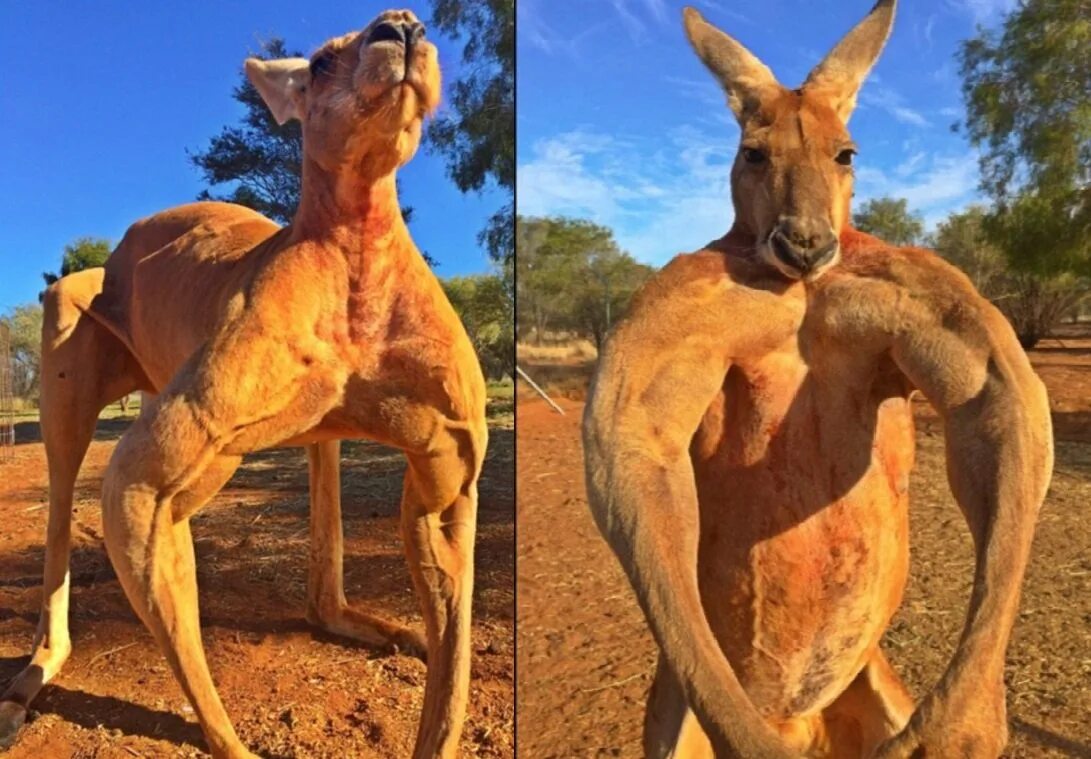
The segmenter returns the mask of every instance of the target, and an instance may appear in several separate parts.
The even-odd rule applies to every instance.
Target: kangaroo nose
[[[777,228],[778,233],[794,246],[803,251],[809,251],[821,249],[834,240],[833,232],[828,223],[822,221],[790,216],[780,217]]]
[[[425,36],[425,27],[421,22],[403,23],[382,22],[374,27],[366,40],[368,44],[387,41],[399,42],[408,46],[413,45]]]
[[[413,22],[405,25],[404,24],[406,39],[409,44],[413,44],[424,38],[426,34],[426,28],[421,22]]]
[[[822,221],[791,217],[781,217],[771,236],[771,242],[775,252],[781,260],[803,273],[807,273],[817,268],[830,259],[837,250],[838,242],[829,224]]]
[[[373,28],[367,39],[367,44],[372,44],[380,42],[389,41],[399,42],[403,44],[406,42],[405,25],[386,22],[382,22]]]

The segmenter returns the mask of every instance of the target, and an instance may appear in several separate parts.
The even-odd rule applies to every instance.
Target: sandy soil
[[[302,450],[270,450],[250,457],[221,494],[193,520],[199,575],[203,640],[218,689],[244,743],[264,757],[406,757],[412,750],[425,682],[425,665],[412,657],[374,650],[312,630],[304,621],[307,542],[307,473]],[[126,422],[102,421],[77,485],[72,566],[73,596],[71,622],[74,652],[60,675],[39,695],[19,742],[5,755],[11,759],[85,757],[177,757],[206,755],[203,737],[188,704],[149,634],[132,612],[116,580],[102,545],[98,492],[102,472]],[[460,755],[510,758],[514,753],[513,428],[510,421],[494,425],[480,491],[470,708]],[[397,517],[404,463],[397,452],[364,442],[344,445],[345,585],[351,602],[382,610],[392,617],[420,626],[421,617],[401,552]],[[0,465],[0,684],[18,672],[26,662],[38,615],[47,493],[45,460],[36,425],[20,425],[14,460]]]
[[[518,408],[517,513],[518,564],[517,739],[519,757],[542,759],[579,756],[640,757],[641,720],[656,657],[655,647],[626,579],[597,531],[586,505],[579,438],[580,402],[563,398],[564,417],[526,394]],[[1020,614],[1009,653],[1007,673],[1011,741],[1005,757],[1091,757],[1091,505],[1091,340],[1071,338],[1047,343],[1031,356],[1051,391],[1057,439],[1057,470],[1038,528]],[[918,405],[918,462],[912,482],[911,534],[912,554],[911,579],[902,606],[882,644],[915,695],[924,693],[943,671],[959,635],[972,580],[972,546],[966,526],[948,491],[944,472],[942,436],[930,407]],[[564,374],[561,369],[537,366],[531,376]],[[570,370],[585,377],[589,367],[568,361]],[[573,397],[572,382],[561,382],[562,396]]]

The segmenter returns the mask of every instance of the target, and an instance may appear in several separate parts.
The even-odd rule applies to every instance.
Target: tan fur
[[[239,740],[212,683],[201,646],[190,519],[228,480],[244,453],[275,445],[306,445],[310,459],[312,510],[308,618],[336,632],[413,650],[427,648],[428,676],[415,757],[451,757],[456,752],[468,695],[476,488],[486,444],[484,379],[462,325],[410,238],[400,213],[393,174],[418,148],[422,118],[438,104],[439,74],[435,46],[416,39],[410,60],[399,42],[367,40],[379,23],[417,24],[408,11],[387,11],[364,30],[329,42],[308,62],[248,62],[247,73],[279,116],[302,118],[304,135],[304,178],[300,207],[291,226],[282,229],[250,210],[222,203],[189,204],[134,224],[104,267],[63,278],[47,292],[42,365],[42,425],[50,469],[50,513],[42,616],[31,664],[13,683],[0,702],[0,740],[11,743],[36,692],[57,672],[71,648],[67,627],[68,559],[72,486],[101,407],[135,388],[156,394],[119,442],[106,473],[103,498],[107,551],[129,600],[161,646],[197,714],[214,757],[252,757]],[[342,585],[338,439],[367,438],[402,449],[409,462],[401,508],[407,559],[424,614],[427,640],[418,633],[346,607]]]
[[[737,78],[739,47],[688,9],[685,22],[695,49],[741,103],[742,146],[758,145],[768,158],[758,166],[737,157],[732,176],[737,221],[730,233],[701,251],[674,259],[635,299],[631,312],[608,339],[584,415],[584,438],[589,498],[596,521],[630,578],[662,653],[644,723],[648,756],[829,757],[997,757],[1006,741],[1003,664],[1035,523],[1053,465],[1047,396],[1007,322],[958,271],[927,250],[891,247],[848,226],[853,175],[834,159],[849,139],[841,106],[855,88],[787,90],[764,82],[756,92]],[[967,625],[946,673],[916,707],[879,649],[879,641],[901,600],[908,567],[908,482],[915,449],[910,395],[919,390],[944,418],[951,489],[975,538],[977,565]],[[812,75],[812,83],[837,70],[858,85],[887,37],[894,3],[883,0]],[[809,270],[794,270],[770,251],[774,235],[783,234],[805,259],[828,227],[838,254]]]

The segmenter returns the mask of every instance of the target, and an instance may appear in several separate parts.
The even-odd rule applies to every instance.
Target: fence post
[[[11,352],[11,337],[10,328],[5,324],[0,324],[0,459],[9,460],[14,459],[14,447],[15,443],[14,420],[15,411],[14,402],[14,375]]]
[[[516,366],[516,371],[525,381],[529,383],[532,388],[559,414],[566,415],[562,408],[555,403],[519,366]]]

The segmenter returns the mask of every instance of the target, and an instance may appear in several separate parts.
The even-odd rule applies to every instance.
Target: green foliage
[[[1011,263],[1022,270],[1046,273],[1069,272],[1086,276],[1091,274],[1091,184],[1080,191],[1063,192],[1055,188],[1042,191],[1027,190],[1016,197],[997,206],[984,220],[983,227],[990,241],[999,247]]]
[[[951,214],[945,221],[939,223],[928,244],[945,258],[969,276],[980,293],[990,298],[1004,290],[1002,281],[1007,269],[1006,262],[1001,252],[986,239],[982,226],[988,210],[980,206],[973,206],[965,211]]]
[[[290,222],[299,203],[302,169],[302,130],[299,121],[291,120],[282,126],[278,125],[256,89],[242,73],[232,95],[245,108],[240,125],[223,127],[219,135],[212,138],[206,150],[189,154],[190,159],[201,172],[204,180],[213,187],[234,183],[233,189],[225,195],[213,196],[207,189],[200,194],[199,200],[213,199],[236,203],[252,208],[283,225]],[[289,52],[283,39],[274,38],[262,44],[262,50],[256,57],[266,60],[303,55],[299,52]]]
[[[428,134],[431,144],[446,156],[449,175],[462,192],[479,191],[489,182],[508,192],[509,200],[494,213],[478,238],[498,264],[510,263],[515,251],[512,224],[514,209],[515,157],[514,126],[515,52],[514,0],[432,0],[432,25],[442,33],[465,41],[462,58],[464,74],[450,87],[450,103],[454,115],[440,117],[429,125]]]
[[[856,228],[880,238],[890,244],[900,246],[916,244],[922,237],[924,232],[923,220],[919,215],[908,211],[908,200],[886,197],[872,199],[865,203],[853,215],[853,223]]]
[[[59,274],[51,272],[45,272],[41,275],[47,286],[55,282],[60,278],[79,271],[103,266],[113,249],[112,243],[107,238],[81,237],[66,245],[62,257],[62,262]]]
[[[510,291],[501,275],[483,274],[460,277],[453,277],[442,281],[443,288],[465,327],[476,350],[486,376],[491,380],[514,375],[514,306],[510,297]]]
[[[38,304],[25,304],[11,309],[0,320],[10,329],[11,349],[11,356],[13,363],[13,389],[16,396],[28,400],[36,400],[38,395],[41,333],[42,327],[42,307]]]
[[[979,29],[976,37],[963,42],[959,55],[967,113],[964,127],[971,142],[981,150],[982,188],[995,203],[985,222],[985,234],[1016,266],[1026,270],[1091,272],[1091,17],[1086,0],[1026,0],[1017,6],[998,31]]]
[[[611,230],[583,219],[518,217],[516,221],[516,236],[518,252],[516,259],[519,323],[524,339],[533,333],[533,339],[539,343],[547,330],[571,330],[592,340],[600,348],[610,327],[623,315],[633,294],[652,275],[652,268],[639,263],[618,248]]]
[[[939,225],[930,243],[940,254],[960,268],[970,277],[981,294],[993,301],[1012,324],[1022,345],[1028,349],[1048,335],[1061,320],[1074,312],[1086,301],[1091,290],[1088,281],[1068,273],[1052,275],[1020,271],[1011,267],[1002,249],[991,243],[985,229],[990,216],[986,208],[977,206],[951,216]]]
[[[586,220],[559,218],[534,218],[516,217],[516,237],[518,254],[516,258],[518,322],[521,330],[533,329],[535,342],[540,342],[546,331],[570,328],[573,321],[571,308],[579,283],[576,276],[591,251],[615,247],[611,231]]]

